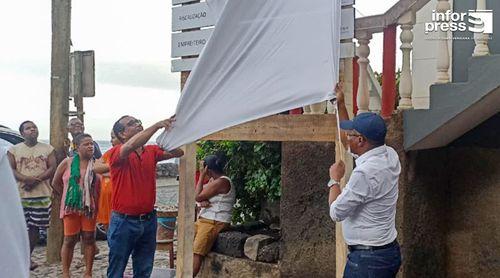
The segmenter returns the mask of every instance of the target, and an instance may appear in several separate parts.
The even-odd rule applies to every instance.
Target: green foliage
[[[197,159],[201,160],[207,155],[221,152],[225,154],[228,160],[226,169],[226,173],[231,179],[236,189],[237,201],[233,215],[233,223],[242,223],[259,219],[262,200],[276,200],[280,198],[281,192],[280,181],[281,183],[281,143],[277,142],[257,142],[235,141],[202,141],[198,144]]]
[[[399,104],[400,95],[399,92],[399,87],[401,75],[401,69],[398,68],[395,74],[396,76],[396,98],[394,110],[395,108],[396,110]],[[383,73],[374,72],[374,74],[381,87],[382,85],[382,83]]]

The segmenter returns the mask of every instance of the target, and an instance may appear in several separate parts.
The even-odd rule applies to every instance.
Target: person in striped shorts
[[[20,126],[19,130],[25,141],[11,147],[8,152],[9,160],[15,177],[17,182],[28,230],[30,245],[30,254],[32,253],[38,240],[39,230],[48,228],[51,208],[51,204],[52,188],[49,182],[53,176],[57,166],[54,148],[48,144],[38,142],[38,129],[34,122],[30,121],[25,121]],[[30,268],[33,269],[38,265],[32,262]]]

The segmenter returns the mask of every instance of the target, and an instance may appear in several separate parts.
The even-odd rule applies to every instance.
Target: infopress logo
[[[493,34],[493,10],[470,10],[466,13],[453,12],[449,10],[444,13],[440,13],[433,10],[432,15],[432,22],[425,22],[425,33],[427,34],[431,32],[441,31],[445,32],[452,31],[452,32],[459,31],[469,31],[476,33]]]

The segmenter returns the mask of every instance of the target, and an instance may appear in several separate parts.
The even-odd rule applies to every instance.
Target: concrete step
[[[405,150],[414,150],[435,148],[445,146],[465,133],[496,114],[500,111],[500,79],[497,75],[500,71],[500,54],[480,57],[474,57],[469,60],[468,71],[469,80],[464,83],[435,84],[430,87],[430,110],[409,110],[404,112],[404,126]]]

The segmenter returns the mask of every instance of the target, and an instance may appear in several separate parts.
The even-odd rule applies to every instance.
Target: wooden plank
[[[176,273],[176,277],[180,277],[184,278],[193,276],[193,247],[194,231],[195,209],[195,198],[194,194],[196,162],[196,144],[189,144],[183,147],[184,155],[180,160],[179,171],[179,196],[178,229],[177,263]]]
[[[256,141],[300,141],[323,142],[331,142],[335,140],[336,134],[336,122],[335,115],[329,114],[323,114],[319,115],[276,115],[256,120],[226,129],[202,138],[202,140],[213,140]]]
[[[353,103],[352,104],[353,85],[353,65],[352,58],[347,59],[342,59],[340,67],[340,80],[344,82],[344,87],[346,106],[350,118],[352,119]],[[342,224],[337,221],[335,230],[336,238],[336,277],[339,278],[343,277],[344,270],[347,260],[348,249],[343,237],[342,228]],[[340,142],[338,142],[338,137],[336,137],[336,142],[335,161],[342,160],[344,161],[346,168],[346,172],[344,177],[341,181],[341,188],[344,188],[352,172],[354,164],[352,157],[347,154],[346,150]]]

